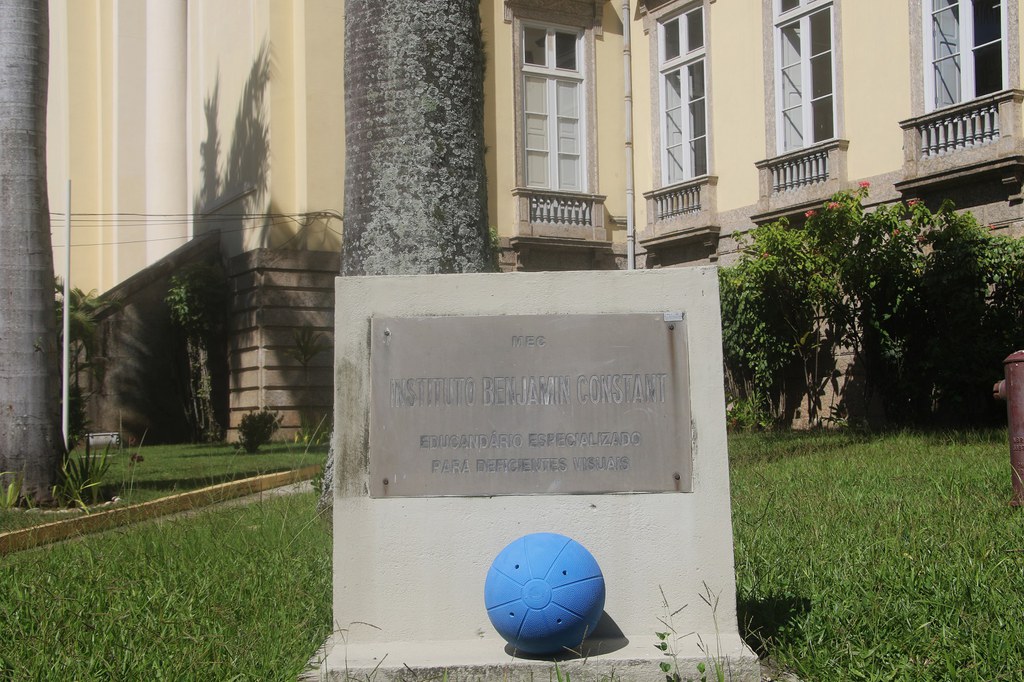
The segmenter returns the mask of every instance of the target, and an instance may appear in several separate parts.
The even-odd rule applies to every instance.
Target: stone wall
[[[228,267],[231,294],[231,308],[228,325],[229,411],[227,440],[236,441],[239,422],[247,412],[266,407],[279,413],[282,418],[282,429],[275,438],[292,439],[305,419],[315,427],[326,414],[322,428],[330,429],[333,380],[332,367],[334,326],[334,280],[340,268],[340,254],[336,252],[301,251],[259,249],[242,254],[230,260]],[[297,335],[306,324],[321,341],[324,349],[310,358],[305,367],[296,354]]]

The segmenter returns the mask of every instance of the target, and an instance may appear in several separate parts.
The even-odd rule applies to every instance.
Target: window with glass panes
[[[835,137],[835,123],[833,23],[831,2],[823,0],[776,0],[776,79],[778,142],[783,152],[799,149]]]
[[[923,0],[924,5],[926,66],[926,89],[930,108],[945,107],[1001,90],[1004,86],[1003,25],[1003,0]]]
[[[524,26],[522,32],[522,81],[525,178],[528,187],[581,192],[586,190],[584,167],[584,125],[583,108],[584,78],[581,53],[581,34],[575,31],[548,27]]]
[[[706,174],[708,153],[706,97],[705,40],[703,8],[699,7],[663,21],[659,25],[659,61],[661,80],[662,175],[664,184],[669,185]]]

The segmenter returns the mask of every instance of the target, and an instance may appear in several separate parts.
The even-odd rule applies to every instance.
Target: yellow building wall
[[[53,225],[56,275],[66,276],[64,243],[67,181],[72,179],[72,213],[107,213],[104,176],[105,164],[103,141],[109,130],[103,123],[109,84],[109,62],[104,64],[101,2],[90,0],[75,2],[56,0],[52,8],[54,18],[63,24],[56,34],[66,39],[58,52],[64,63],[50,75],[48,122],[57,133],[48,138],[48,187]],[[111,236],[103,220],[73,221],[71,229],[71,285],[87,291],[110,287],[116,274],[110,272],[110,256],[100,244],[107,242]]]
[[[214,214],[197,221],[196,234],[220,228],[228,256],[264,246],[321,250],[339,249],[344,185],[344,0],[187,0],[188,72],[185,115],[189,207]],[[51,210],[62,214],[66,178],[74,181],[73,212],[96,215],[76,221],[73,234],[73,285],[104,291],[146,265],[146,240],[154,236],[134,214],[146,214],[146,3],[141,0],[51,0],[52,41],[48,146]],[[775,37],[759,0],[718,0],[705,3],[708,72],[709,172],[718,177],[716,206],[725,233],[745,224],[760,202],[757,163],[770,153],[766,117],[766,48]],[[851,141],[847,158],[849,181],[884,176],[889,188],[903,168],[902,133],[897,122],[911,116],[911,85],[920,74],[911,74],[910,11],[887,0],[845,0],[837,4],[837,134]],[[489,221],[502,237],[514,236],[517,155],[515,93],[519,70],[514,61],[514,24],[506,20],[504,0],[482,0],[480,7],[485,59],[484,109]],[[605,196],[607,237],[624,242],[627,209],[622,15],[620,2],[603,2],[591,66],[594,146],[588,151],[599,181],[588,190]],[[656,25],[636,0],[631,5],[635,225],[640,232],[648,222],[643,194],[658,187]],[[270,56],[270,79],[257,98],[247,84],[262,53]],[[55,262],[62,273],[63,226],[59,215],[54,221]],[[265,148],[238,134],[254,130],[267,140]],[[239,213],[271,213],[271,218],[239,220]],[[1018,71],[1011,68],[1012,86],[1018,85]]]
[[[211,202],[215,214],[199,222],[207,229],[220,229],[227,256],[256,248],[269,247],[332,250],[340,248],[341,223],[337,218],[308,220],[303,214],[325,212],[341,214],[344,178],[344,87],[343,74],[344,2],[340,0],[226,0],[215,4],[197,1],[190,4],[190,175],[192,197],[209,196],[204,190],[203,149],[211,134],[204,107],[207,102],[217,107],[213,120],[219,144],[217,200]],[[252,85],[262,57],[270,60],[270,80],[261,90]],[[233,219],[239,214],[270,213],[268,218]],[[264,135],[267,147],[257,142]]]
[[[717,210],[721,213],[755,204],[758,199],[758,173],[754,163],[764,158],[766,146],[765,113],[764,50],[765,30],[762,24],[761,3],[756,0],[735,0],[731,2],[713,2],[706,14],[706,30],[709,65],[708,73],[709,117],[711,140],[709,173],[718,176],[717,195]]]
[[[270,204],[271,170],[269,150],[263,139],[273,147],[269,131],[271,111],[272,84],[246,89],[247,81],[260,70],[259,59],[270,59],[270,0],[220,0],[216,3],[191,0],[188,7],[189,59],[188,95],[189,105],[189,154],[188,171],[189,193],[196,208],[196,234],[219,228],[224,249],[228,257],[260,246],[269,227],[265,220],[238,217],[265,213]]]
[[[849,179],[866,178],[903,170],[903,134],[898,122],[912,116],[910,85],[918,75],[910,73],[910,38],[909,13],[901,6],[901,11],[892,11],[892,0],[858,0],[842,3],[840,21],[842,83],[838,102],[843,111],[838,115],[846,124],[838,134],[851,141],[848,152],[848,175]]]
[[[626,238],[626,207],[625,98],[623,51],[623,25],[615,3],[603,3],[602,32],[595,40],[595,74],[588,74],[594,81],[596,96],[596,146],[598,177],[598,186],[590,191],[606,196],[605,207],[609,237],[616,241],[624,242]]]
[[[281,213],[305,204],[305,186],[300,187],[300,174],[304,178],[304,156],[299,146],[297,122],[304,118],[305,102],[305,55],[296,53],[297,43],[301,43],[304,26],[302,0],[276,0],[269,4],[269,32],[267,37],[273,54],[273,76],[270,87],[270,106],[269,121],[273,122],[273,137],[270,149],[270,165],[277,177],[271,188],[271,212]],[[287,227],[280,221],[274,221],[274,228],[268,235],[270,242],[287,239]]]
[[[513,217],[514,209],[512,190],[516,187],[515,174],[516,162],[514,81],[518,71],[513,61],[513,25],[505,22],[502,3],[496,0],[484,0],[480,5],[482,35],[485,57],[484,115],[486,155],[485,164],[488,181],[488,220],[502,238],[514,235]]]
[[[302,51],[305,61],[305,89],[304,116],[297,125],[300,145],[305,151],[304,171],[295,183],[305,187],[306,201],[302,210],[316,212],[331,212],[341,216],[344,208],[345,130],[344,83],[344,0],[306,0]],[[336,217],[311,222],[300,241],[299,247],[317,250],[340,250],[342,223]]]
[[[146,144],[145,92],[146,84],[146,60],[140,57],[146,55],[146,3],[122,1],[116,3],[112,39],[116,74],[113,82],[115,107],[112,116],[112,152],[115,157],[111,181],[113,188],[112,209],[122,215],[112,216],[115,246],[110,247],[117,264],[115,280],[107,284],[106,288],[133,275],[146,260],[147,248],[147,228],[141,216],[146,213],[146,161],[144,152]]]
[[[654,132],[650,126],[654,103],[658,97],[657,90],[652,91],[652,83],[658,82],[651,75],[651,59],[656,53],[656,47],[652,47],[652,39],[656,43],[656,35],[650,35],[646,29],[647,25],[635,2],[631,2],[631,68],[634,172],[634,223],[637,234],[643,230],[647,222],[647,208],[643,193],[651,190],[655,183],[654,170],[658,155],[655,149]]]

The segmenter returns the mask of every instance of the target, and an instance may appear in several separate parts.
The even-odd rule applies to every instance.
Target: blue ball
[[[596,561],[589,551],[573,539],[554,533],[534,533],[517,539],[505,547],[494,560],[486,577],[484,597],[488,615],[497,632],[518,651],[534,654],[550,654],[576,648],[594,629],[603,612],[605,597],[604,577]]]

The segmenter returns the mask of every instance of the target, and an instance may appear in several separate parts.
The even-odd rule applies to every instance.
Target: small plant
[[[328,442],[331,433],[328,421],[329,414],[305,411],[300,415],[300,426],[295,435],[295,442],[309,447],[319,446]]]
[[[324,483],[324,467],[322,466],[311,479],[311,483],[318,499],[321,497]]]
[[[669,640],[670,632],[655,632],[658,641],[655,645],[656,648],[662,651],[664,655],[672,657],[672,662],[664,661],[658,664],[661,670],[665,675],[667,682],[678,682],[680,678],[677,671],[678,667],[678,662],[675,655],[674,646],[670,651],[670,645]]]
[[[17,506],[21,497],[21,492],[23,477],[12,472],[0,472],[0,481],[5,477],[10,477],[10,482],[5,486],[0,483],[0,510],[7,510],[12,509]]]
[[[88,450],[84,454],[66,456],[62,464],[57,484],[52,489],[53,498],[61,505],[73,505],[83,509],[89,504],[95,504],[99,501],[102,481],[110,467],[109,446],[101,455],[97,455]]]
[[[679,636],[673,625],[673,617],[685,609],[687,605],[670,612],[668,601],[663,589],[659,585],[666,617],[658,619],[668,630],[654,633],[659,641],[654,646],[663,652],[664,656],[671,658],[671,662],[663,661],[658,665],[665,676],[666,682],[681,682],[682,678],[679,672],[679,662],[675,644]]]
[[[665,661],[659,663],[660,671],[665,674],[666,682],[681,682],[695,679],[688,676],[684,678],[680,672],[680,664],[676,647],[676,641],[691,635],[680,636],[673,623],[673,618],[688,606],[686,605],[672,612],[663,590],[661,590],[665,616],[658,619],[668,630],[655,633],[658,641],[654,646],[663,652],[664,656],[671,658],[671,662]],[[697,682],[708,682],[710,673],[714,682],[725,682],[729,679],[727,663],[721,652],[721,643],[718,639],[716,651],[712,651],[706,644],[699,633],[696,633],[697,645],[707,661],[697,662],[696,669],[698,675]],[[719,630],[717,612],[719,599],[704,582],[704,592],[698,595],[711,610],[717,641]]]
[[[284,352],[301,364],[304,369],[308,371],[308,366],[317,355],[330,348],[330,343],[321,332],[315,331],[311,325],[305,324],[293,332],[293,346]]]
[[[265,407],[260,410],[251,412],[242,417],[239,427],[239,445],[248,453],[255,453],[261,445],[268,443],[280,426],[281,418],[277,413]]]
[[[769,408],[762,394],[752,387],[746,396],[729,396],[727,411],[727,423],[730,429],[737,430],[766,430],[771,428],[773,424],[773,419]]]

